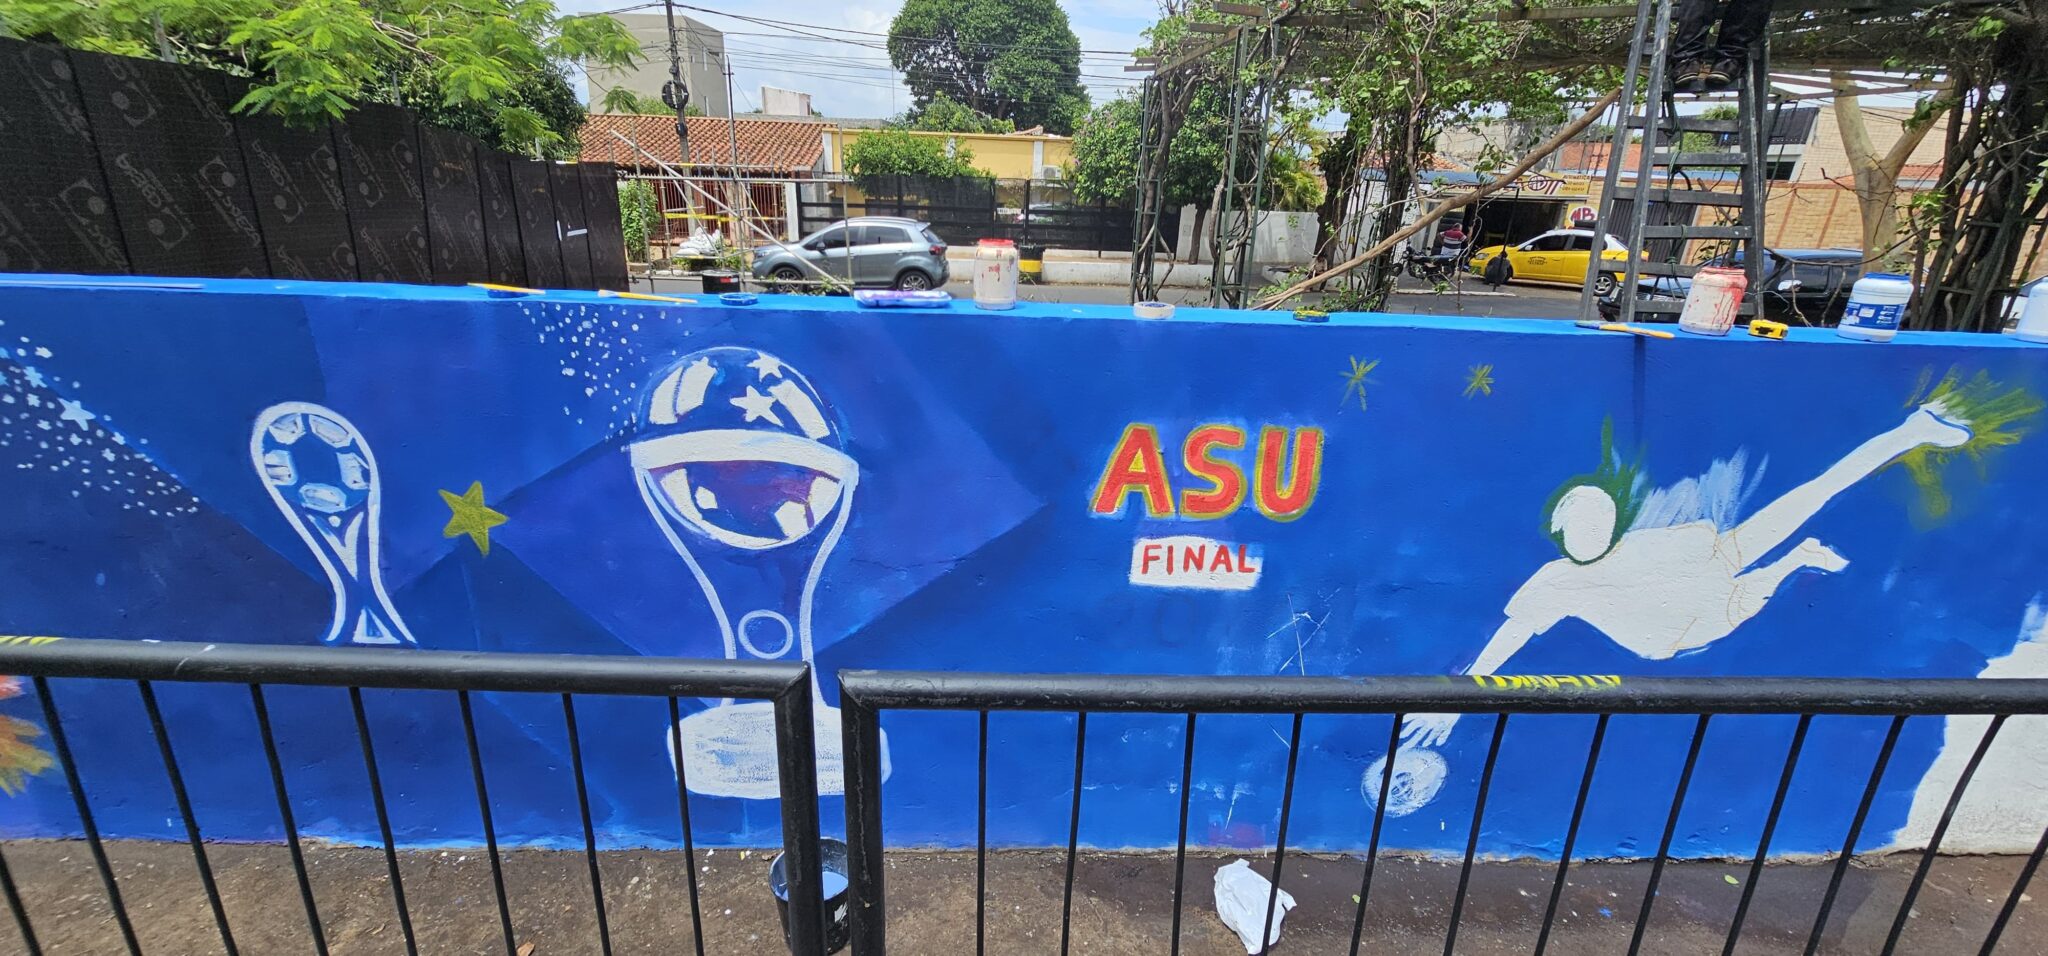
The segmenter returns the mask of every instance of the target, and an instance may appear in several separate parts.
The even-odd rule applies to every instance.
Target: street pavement
[[[1577,316],[1578,290],[1563,287],[1510,284],[1495,292],[1478,282],[1461,283],[1460,292],[1433,293],[1413,290],[1399,291],[1390,299],[1386,311],[1392,313],[1538,319],[1572,319]],[[1122,286],[1047,285],[1021,284],[1018,295],[1023,301],[1073,304],[1128,305],[1128,290]],[[701,291],[697,279],[657,278],[650,287],[647,279],[636,277],[633,281],[634,291],[668,294],[694,294]],[[1163,300],[1179,306],[1207,306],[1208,290],[1192,288],[1170,288],[1161,290]],[[971,284],[956,280],[944,288],[958,299],[972,299]]]

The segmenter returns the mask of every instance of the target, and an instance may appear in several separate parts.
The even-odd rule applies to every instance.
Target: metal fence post
[[[816,732],[813,715],[813,691],[808,664],[801,676],[791,682],[773,699],[789,914],[788,943],[794,956],[824,956],[826,915],[823,907],[816,764]]]
[[[850,896],[850,950],[853,956],[881,956],[886,950],[886,909],[884,901],[879,711],[848,690],[843,673],[840,682]]]
[[[1032,180],[1026,178],[1024,182],[1023,203],[1020,212],[1021,244],[1030,244],[1031,214],[1031,190]]]

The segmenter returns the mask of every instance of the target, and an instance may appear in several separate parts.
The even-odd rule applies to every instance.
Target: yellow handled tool
[[[608,290],[599,290],[597,294],[601,297],[608,298],[615,298],[683,304],[698,304],[696,299],[632,292]]]
[[[490,291],[526,295],[545,295],[545,290],[490,283],[472,282],[466,284],[470,287],[484,289]]]
[[[1671,332],[1619,323],[1605,323],[1594,320],[1579,320],[1575,324],[1580,327],[1602,331],[1621,332],[1662,339],[1676,339],[1675,335]]]

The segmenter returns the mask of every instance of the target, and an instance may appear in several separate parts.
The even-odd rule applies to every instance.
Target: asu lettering
[[[1319,485],[1324,434],[1320,428],[1265,425],[1260,430],[1249,477],[1235,454],[1246,450],[1248,435],[1242,427],[1226,424],[1205,424],[1190,431],[1181,444],[1180,465],[1188,483],[1176,501],[1158,428],[1145,422],[1128,425],[1106,462],[1091,498],[1091,511],[1103,515],[1122,515],[1131,495],[1139,496],[1148,517],[1211,520],[1227,517],[1242,507],[1249,492],[1259,512],[1274,521],[1295,521],[1312,505]]]

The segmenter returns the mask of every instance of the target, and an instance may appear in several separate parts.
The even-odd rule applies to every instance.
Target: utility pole
[[[720,56],[726,82],[728,97],[729,166],[733,184],[733,208],[749,215],[753,208],[750,192],[742,182],[740,177],[733,77],[733,72],[729,57],[721,50]],[[735,223],[734,230],[736,242],[741,236],[739,224]]]
[[[669,45],[668,50],[671,79],[669,86],[664,90],[664,102],[676,111],[675,125],[681,151],[679,167],[686,170],[690,165],[687,122],[685,117],[689,94],[681,73],[681,57],[674,4],[673,0],[664,0]]]

